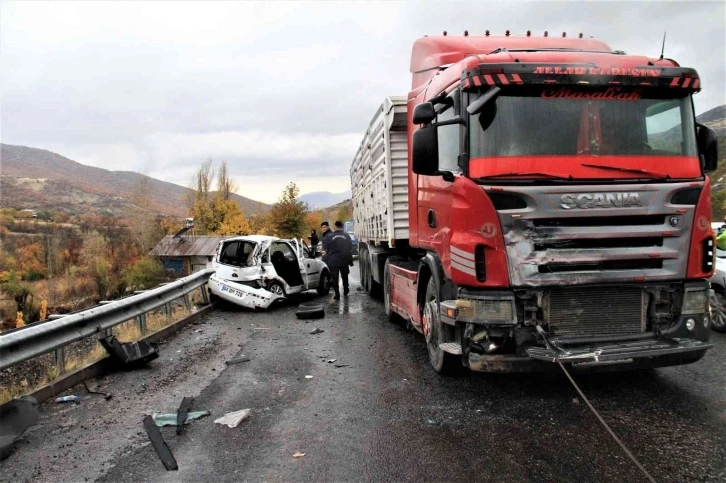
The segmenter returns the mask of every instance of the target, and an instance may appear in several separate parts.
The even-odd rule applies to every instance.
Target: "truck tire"
[[[713,285],[713,294],[711,297],[710,302],[712,315],[711,322],[711,329],[718,332],[726,332],[726,297],[724,294],[724,289],[717,285]]]
[[[448,342],[445,332],[447,328],[444,323],[440,321],[439,314],[439,289],[433,276],[429,280],[426,291],[425,299],[424,314],[422,318],[423,328],[429,356],[430,363],[436,372],[442,374],[452,374],[460,370],[462,366],[460,358],[446,352],[440,348],[440,344]]]
[[[389,321],[395,323],[400,324],[403,320],[403,318],[391,309],[391,288],[390,271],[389,267],[390,263],[390,260],[387,260],[384,266],[383,296],[384,300],[384,304],[385,312],[387,316]]]
[[[374,270],[378,270],[378,267],[374,266],[372,258],[369,250],[366,250],[364,257],[363,255],[365,266],[365,273],[364,277],[365,287],[369,294],[373,298],[379,298],[381,294],[382,290],[381,284],[375,281],[373,276]]]

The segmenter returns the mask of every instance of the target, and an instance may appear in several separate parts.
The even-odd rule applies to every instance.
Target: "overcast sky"
[[[410,88],[409,59],[412,41],[425,34],[454,34],[510,31],[575,35],[580,32],[607,41],[612,48],[658,57],[664,30],[668,32],[665,55],[699,71],[704,90],[695,96],[697,113],[726,103],[726,2],[544,2],[528,3],[500,0],[493,2],[293,2],[102,2],[2,2],[0,6],[1,142],[49,149],[79,162],[108,169],[141,171],[157,178],[184,185],[204,159],[227,160],[244,196],[267,202],[275,201],[284,185],[293,180],[305,191],[342,191],[349,188],[348,168],[369,121],[385,95],[405,95]]]

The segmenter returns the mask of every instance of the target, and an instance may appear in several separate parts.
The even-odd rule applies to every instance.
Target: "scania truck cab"
[[[714,269],[714,237],[710,223],[710,188],[707,173],[717,167],[716,134],[695,122],[692,95],[702,89],[697,72],[668,59],[628,55],[594,39],[518,36],[444,36],[416,40],[411,60],[412,88],[406,99],[388,98],[376,114],[352,166],[353,197],[363,285],[372,292],[382,289],[388,314],[402,317],[424,335],[435,371],[463,365],[473,370],[502,372],[544,369],[556,359],[576,367],[609,366],[616,368],[674,365],[699,360],[709,347],[708,280]],[[407,164],[404,189],[407,220],[401,221],[400,131],[406,132]],[[376,186],[375,170],[380,170],[385,189]],[[377,153],[375,141],[380,135],[383,147]]]

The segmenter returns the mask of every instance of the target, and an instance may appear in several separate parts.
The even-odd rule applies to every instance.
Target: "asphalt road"
[[[430,368],[422,336],[387,321],[381,305],[354,287],[348,300],[327,303],[327,318],[307,323],[294,318],[294,303],[263,314],[231,309],[213,312],[201,325],[193,325],[162,347],[162,356],[143,370],[114,374],[101,380],[102,388],[115,394],[110,402],[76,389],[82,400],[79,405],[43,404],[40,423],[27,434],[12,456],[0,464],[0,481],[86,481],[128,482],[149,481],[410,481],[603,482],[646,481],[581,402],[565,377],[534,375],[498,375],[466,374],[456,377],[440,377]],[[641,373],[577,376],[577,381],[599,411],[657,481],[726,481],[726,335],[712,334],[716,347],[698,364]],[[144,414],[175,411],[184,396],[195,396],[194,409],[210,409],[212,416],[190,423],[180,437],[170,428],[161,429],[178,462],[180,470],[167,473],[150,445],[141,424]],[[250,419],[233,429],[212,422],[222,414],[246,408],[253,410]],[[252,361],[225,367],[224,361],[245,354]],[[309,334],[314,327],[325,330],[320,335]]]

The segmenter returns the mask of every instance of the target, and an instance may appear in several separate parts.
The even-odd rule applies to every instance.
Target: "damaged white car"
[[[288,295],[314,289],[321,295],[329,294],[332,279],[326,263],[316,259],[306,258],[306,252],[302,243],[296,239],[286,240],[269,236],[254,235],[231,238],[220,242],[217,248],[214,261],[215,274],[210,277],[208,284],[211,294],[226,301],[249,308],[265,308]]]

